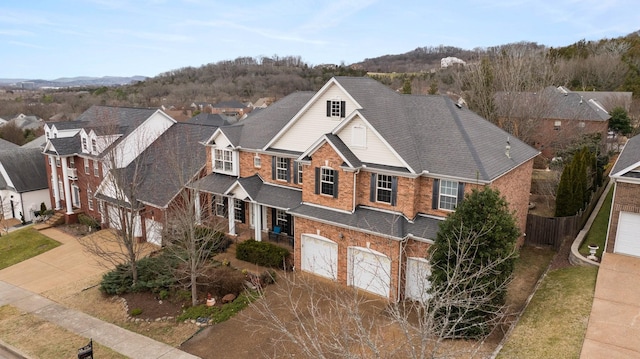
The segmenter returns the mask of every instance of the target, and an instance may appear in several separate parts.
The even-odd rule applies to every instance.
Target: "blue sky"
[[[582,39],[591,40],[619,37],[640,29],[640,4],[635,0],[399,0],[392,1],[374,0],[317,1],[305,0],[222,1],[208,0],[3,0],[0,4],[0,78],[51,79],[80,76],[154,76],[160,73],[189,66],[197,67],[201,65],[243,56],[301,56],[302,60],[312,65],[328,63],[348,64],[383,55],[404,53],[418,47],[445,45],[471,49],[529,40],[548,46],[565,46]]]

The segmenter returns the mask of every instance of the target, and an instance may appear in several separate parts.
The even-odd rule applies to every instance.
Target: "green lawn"
[[[597,267],[590,267],[575,266],[549,272],[538,289],[516,327],[499,354],[498,358],[538,359],[543,358],[579,358],[592,305],[597,273]]]
[[[39,254],[43,253],[60,245],[60,243],[49,238],[41,234],[32,227],[14,231],[6,235],[0,236],[0,269],[3,269]]]
[[[596,217],[589,231],[579,248],[579,252],[585,256],[589,256],[589,251],[588,246],[591,244],[595,244],[599,246],[596,256],[601,259],[603,253],[606,239],[609,218],[611,207],[613,192],[613,185],[607,194],[601,208]]]

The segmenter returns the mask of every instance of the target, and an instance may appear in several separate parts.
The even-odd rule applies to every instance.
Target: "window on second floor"
[[[88,148],[87,139],[88,138],[84,137],[82,139],[82,151],[84,152],[88,152]]]
[[[97,143],[96,139],[91,139],[92,153],[96,154],[97,152],[98,154]]]
[[[221,149],[214,149],[214,169],[221,171],[228,172],[233,172],[233,153],[231,150]]]
[[[272,162],[272,179],[281,181],[290,182],[290,159],[288,158],[274,156]]]
[[[256,154],[253,159],[254,161],[254,167],[259,168],[261,167],[261,157],[257,154]]]
[[[379,202],[391,204],[392,206],[396,206],[397,188],[397,177],[395,176],[381,174],[377,174],[373,173],[371,176],[371,187],[370,198],[371,202]]]
[[[464,183],[450,180],[441,180],[435,179],[433,186],[433,209],[441,209],[450,211],[454,211],[457,206],[464,198]]]
[[[95,177],[99,177],[99,163],[98,161],[94,159],[93,162],[94,171],[94,175]]]
[[[326,116],[328,117],[339,118],[344,118],[346,113],[345,109],[346,105],[345,101],[335,100],[328,100],[326,104]]]
[[[55,159],[56,167],[60,167],[61,166],[61,162],[59,157],[56,157]]]
[[[338,172],[330,168],[324,167],[318,167],[315,174],[316,180],[315,193],[320,194],[332,196],[337,199],[338,195]]]
[[[556,120],[555,122],[554,120],[554,130],[559,130],[561,126],[562,122],[560,120]]]
[[[299,162],[294,162],[294,166],[295,170],[294,175],[294,183],[299,184],[303,184],[303,164]]]
[[[89,159],[84,159],[84,173],[86,174],[90,174],[90,172]]]

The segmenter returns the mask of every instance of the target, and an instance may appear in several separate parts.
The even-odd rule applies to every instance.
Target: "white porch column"
[[[268,221],[266,220],[268,218],[267,213],[267,206],[262,206],[262,218],[264,218],[265,220],[263,224],[263,230],[268,231],[269,229]]]
[[[228,197],[228,216],[229,234],[232,235],[236,235],[235,220],[235,207],[234,198],[232,197]]]
[[[52,176],[51,180],[51,184],[53,188],[54,200],[54,205],[56,210],[61,209],[61,205],[60,201],[61,197],[60,195],[58,177],[57,168],[56,164],[55,157],[49,154],[49,164],[51,168],[51,172]]]
[[[66,210],[66,214],[73,214],[73,211],[70,186],[68,175],[67,158],[62,156],[61,161],[62,171],[63,177],[63,181],[65,196]]]
[[[193,194],[195,197],[194,199],[195,221],[198,225],[202,224],[201,217],[201,209],[200,192],[196,189]]]
[[[261,241],[262,227],[261,218],[262,220],[262,206],[258,203],[253,203],[253,209],[252,214],[254,217],[254,239],[257,241]]]

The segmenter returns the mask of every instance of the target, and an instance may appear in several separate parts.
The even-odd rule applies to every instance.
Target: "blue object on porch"
[[[276,234],[280,234],[281,232],[281,227],[277,226],[274,226],[273,228],[273,232]]]

